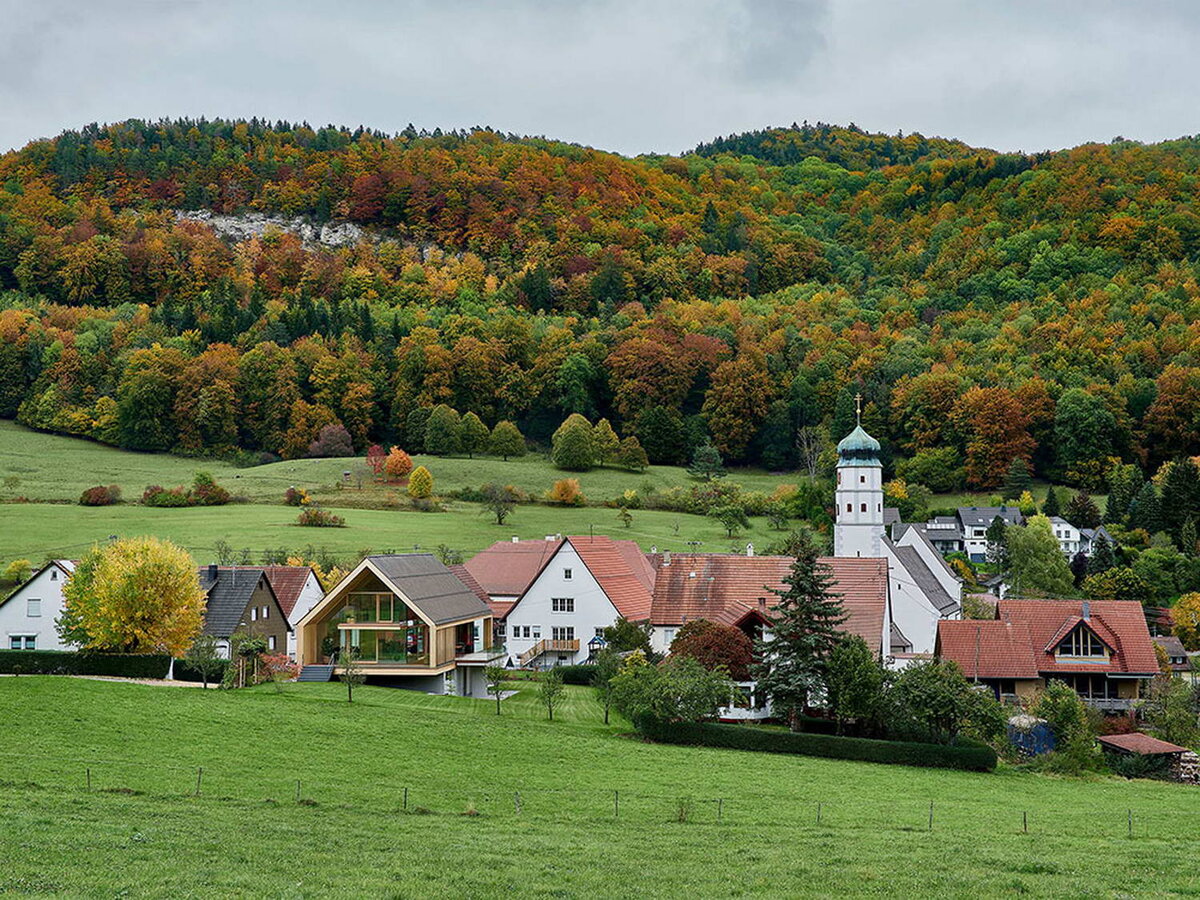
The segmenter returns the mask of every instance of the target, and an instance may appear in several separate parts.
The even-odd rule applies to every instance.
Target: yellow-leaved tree
[[[104,547],[96,546],[84,556],[63,588],[65,606],[57,625],[64,641],[85,649],[114,652],[183,654],[201,631],[206,598],[199,584],[196,564],[188,552],[169,542],[150,537],[120,539]]]

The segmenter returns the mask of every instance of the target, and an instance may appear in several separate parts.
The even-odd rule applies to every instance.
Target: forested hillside
[[[301,456],[325,424],[344,423],[359,451],[380,440],[419,450],[421,410],[442,402],[492,423],[505,418],[542,440],[570,413],[609,417],[623,435],[638,435],[654,462],[678,462],[709,435],[727,458],[781,468],[797,465],[796,431],[823,427],[835,440],[853,421],[853,395],[862,391],[866,427],[919,473],[991,488],[1020,456],[1044,476],[1099,488],[1115,458],[1148,466],[1200,450],[1200,360],[1197,354],[1200,138],[1149,145],[1120,141],[1030,157],[974,149],[955,141],[808,125],[717,139],[684,156],[627,158],[574,145],[486,132],[395,135],[266,122],[131,122],[70,132],[0,158],[0,417],[137,449]],[[231,245],[178,210],[254,211],[367,226],[371,239],[346,248],[321,247],[283,230]]]

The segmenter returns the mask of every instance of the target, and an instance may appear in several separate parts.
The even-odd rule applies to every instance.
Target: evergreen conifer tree
[[[709,481],[723,477],[727,474],[723,464],[723,460],[719,451],[713,444],[706,442],[697,448],[694,453],[688,470],[690,475]]]
[[[757,642],[754,672],[759,688],[771,698],[776,710],[789,718],[794,728],[810,697],[825,688],[824,677],[829,656],[841,637],[840,627],[846,617],[839,595],[831,590],[833,580],[831,572],[818,558],[818,550],[807,536],[801,536],[793,545],[794,559],[782,590],[771,590],[778,597],[772,615],[772,638]]]
[[[1048,517],[1056,517],[1062,515],[1058,494],[1052,484],[1048,490],[1046,498],[1041,512]]]
[[[1116,562],[1112,546],[1106,537],[1102,533],[1095,540],[1091,557],[1088,562],[1088,573],[1093,575],[1107,571],[1115,566]]]
[[[1011,461],[1002,490],[1002,497],[1006,500],[1019,498],[1025,492],[1030,490],[1032,486],[1032,479],[1028,464],[1025,459],[1018,457]]]
[[[1139,529],[1144,529],[1148,534],[1152,535],[1161,529],[1161,503],[1153,481],[1147,481],[1141,487],[1130,504],[1129,509],[1128,523],[1130,528]]]

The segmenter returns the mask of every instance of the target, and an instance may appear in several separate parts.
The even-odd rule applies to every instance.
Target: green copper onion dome
[[[837,445],[839,464],[846,465],[869,466],[881,466],[879,458],[880,443],[866,432],[860,424]]]

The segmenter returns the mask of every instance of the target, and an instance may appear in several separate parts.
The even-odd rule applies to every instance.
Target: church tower
[[[835,491],[836,505],[836,518],[834,530],[834,557],[880,558],[884,556],[883,541],[884,534],[882,468],[879,458],[880,444],[863,429],[860,417],[855,429],[838,444],[837,482]]]

